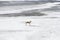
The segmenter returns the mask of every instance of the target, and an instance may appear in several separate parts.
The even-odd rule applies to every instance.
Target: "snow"
[[[9,6],[1,7],[0,6],[1,11],[0,9],[0,14],[4,14],[15,13],[21,13],[21,12],[30,10],[41,9],[50,8],[57,5],[58,4],[60,3],[58,2],[54,3],[50,3],[42,4],[34,5],[30,6],[32,5],[28,6],[29,5],[23,6],[12,6],[14,7],[11,6],[7,7]]]
[[[59,14],[60,12],[48,12],[47,11],[43,13],[49,14],[45,16],[30,16],[30,17],[28,16],[28,17],[22,17],[21,15],[20,17],[0,17],[0,40],[60,40],[60,14]],[[50,5],[47,5],[48,7],[44,7],[44,6],[46,6],[45,3],[43,7],[41,6],[41,7],[37,7],[42,9],[43,8],[44,9],[44,8],[50,8],[50,7],[56,6],[56,4],[59,4],[59,3],[46,3]],[[26,27],[25,22],[27,19],[30,19],[32,22],[30,26],[28,25]],[[51,18],[51,17],[57,17],[57,18]],[[37,8],[35,7],[35,8]],[[51,4],[51,5],[50,4]],[[42,8],[41,7],[42,7]],[[44,7],[44,8],[43,7]],[[34,8],[33,8],[34,9]],[[29,9],[30,10],[30,9]]]
[[[40,17],[35,18],[35,17],[12,17],[12,18],[0,18],[0,37],[5,38],[1,40],[30,40],[31,39],[31,40],[37,40],[38,39],[38,40],[57,40],[60,37],[59,35],[60,35],[60,31],[59,31],[60,30],[60,27],[59,27],[59,21],[60,19],[56,19],[56,18],[55,19],[51,19],[51,18],[44,18],[44,17],[41,17],[41,18]],[[24,23],[26,19],[28,18],[32,20],[31,26],[26,26],[25,23]],[[23,20],[20,20],[23,19]],[[33,37],[31,38],[31,37]],[[55,37],[57,37],[55,38]],[[1,39],[1,38],[0,39]],[[57,38],[57,39],[56,38]]]

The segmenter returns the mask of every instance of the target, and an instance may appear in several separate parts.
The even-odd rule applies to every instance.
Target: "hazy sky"
[[[1,1],[26,1],[24,0],[0,0]],[[31,1],[39,1],[37,0],[28,0]]]
[[[1,1],[26,1],[24,0],[0,0]],[[31,1],[39,1],[37,0],[28,0]],[[60,0],[56,0],[59,1],[60,1]]]

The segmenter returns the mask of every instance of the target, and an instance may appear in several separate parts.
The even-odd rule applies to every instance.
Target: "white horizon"
[[[40,1],[38,0],[0,0],[1,1]]]
[[[41,0],[0,0],[1,1],[43,1]],[[60,0],[50,0],[53,1],[60,1]],[[42,0],[45,1],[50,1],[48,0]]]

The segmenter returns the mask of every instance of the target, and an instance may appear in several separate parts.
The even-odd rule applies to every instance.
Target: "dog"
[[[31,20],[27,21],[24,23],[27,25],[31,25],[32,20],[31,22]]]

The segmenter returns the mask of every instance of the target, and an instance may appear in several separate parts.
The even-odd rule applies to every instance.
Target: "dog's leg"
[[[29,23],[29,27],[31,24],[32,23]]]
[[[24,24],[27,26],[27,23]]]

